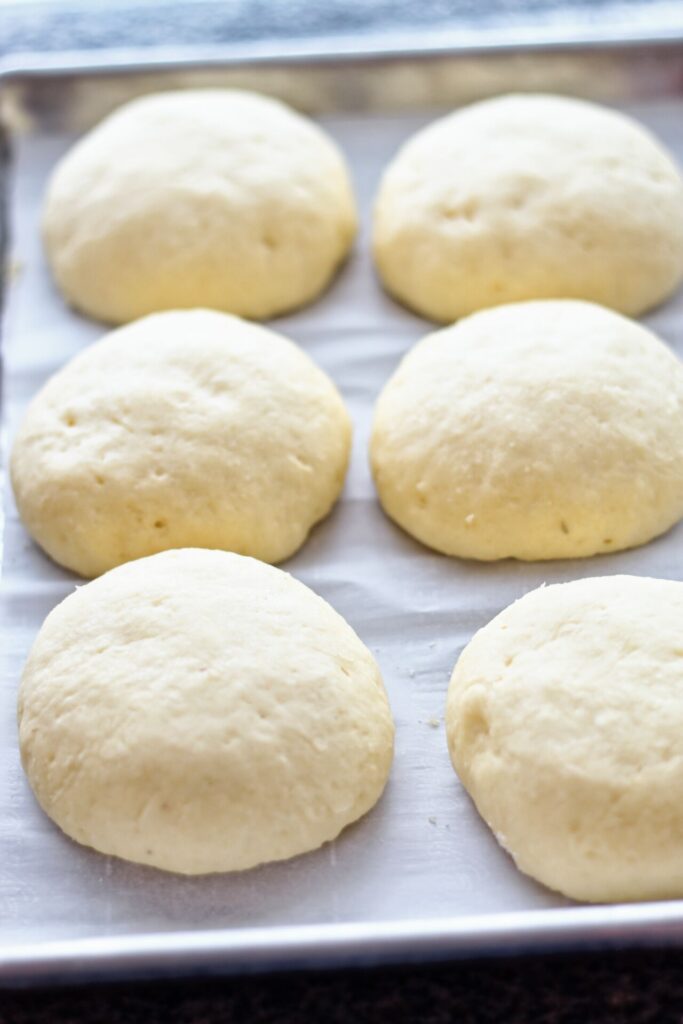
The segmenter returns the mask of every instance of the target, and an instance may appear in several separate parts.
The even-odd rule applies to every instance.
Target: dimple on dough
[[[99,851],[171,871],[192,874],[239,870],[316,849],[374,806],[384,787],[392,760],[393,722],[377,664],[352,629],[325,601],[283,571],[225,551],[183,550],[162,553],[118,568],[74,592],[47,617],[28,658],[19,694],[19,727],[22,761],[35,795],[46,813],[72,838]]]
[[[447,323],[483,308],[527,299],[570,298],[592,300],[633,316],[667,298],[683,278],[683,180],[672,159],[646,129],[622,114],[582,101],[547,95],[511,95],[471,105],[431,124],[406,143],[384,173],[376,202],[374,226],[374,253],[379,272],[388,292],[424,316]]]
[[[256,319],[271,317],[312,301],[325,287],[349,249],[356,231],[355,204],[345,163],[334,142],[312,122],[273,99],[244,91],[215,89],[154,94],[124,105],[86,135],[60,160],[50,179],[43,212],[43,235],[52,272],[67,301],[90,316],[119,324],[159,310],[205,306]]]
[[[113,332],[81,353],[51,379],[31,402],[14,442],[11,458],[11,476],[20,516],[32,536],[54,560],[84,576],[95,576],[123,562],[173,547],[222,548],[277,563],[297,550],[314,524],[328,513],[343,485],[350,449],[352,425],[335,385],[297,346],[268,329],[218,312],[195,310],[155,314]]]
[[[425,338],[405,358],[377,401],[371,444],[372,469],[382,504],[388,515],[421,542],[447,554],[486,560],[510,557],[526,560],[584,557],[640,545],[669,529],[683,514],[683,368],[677,358],[646,328],[603,308],[576,300],[518,303],[481,312]]]
[[[683,583],[665,580],[614,575],[536,589],[506,609],[476,634],[459,657],[449,688],[446,719],[449,750],[455,768],[481,814],[522,871],[576,900],[601,901],[683,898],[683,642]]]

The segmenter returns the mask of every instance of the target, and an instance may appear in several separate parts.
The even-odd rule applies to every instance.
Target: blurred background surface
[[[606,33],[622,38],[643,35],[654,37],[683,32],[683,0],[494,0],[261,0],[49,0],[0,0],[0,54],[112,48],[213,45],[313,37],[348,36],[363,44],[386,45],[394,38],[428,34],[436,42],[470,41],[474,34],[483,43],[489,35],[508,34],[511,41],[579,38]]]

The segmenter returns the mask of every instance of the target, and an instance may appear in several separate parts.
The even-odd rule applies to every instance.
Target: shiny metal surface
[[[412,542],[384,519],[377,506],[364,455],[374,396],[408,347],[431,328],[384,297],[374,278],[367,244],[371,204],[380,171],[405,137],[445,108],[492,93],[523,88],[563,91],[614,103],[641,118],[683,158],[683,42],[674,38],[633,41],[603,38],[570,43],[556,40],[521,49],[508,40],[475,53],[470,45],[448,50],[445,41],[417,52],[395,45],[392,54],[301,47],[276,55],[247,48],[225,55],[169,54],[142,64],[129,54],[100,55],[91,62],[2,70],[2,112],[11,136],[11,165],[7,192],[11,240],[3,332],[5,449],[23,407],[44,379],[104,328],[65,309],[49,279],[39,243],[39,211],[46,175],[75,137],[118,103],[152,89],[213,84],[243,85],[279,95],[319,118],[349,154],[364,225],[355,253],[330,291],[316,304],[274,324],[304,347],[338,382],[356,423],[354,458],[341,505],[285,567],[332,602],[376,653],[385,677],[398,727],[396,762],[387,793],[373,813],[319,852],[241,875],[183,879],[100,856],[62,837],[35,805],[19,766],[14,715],[16,685],[25,654],[45,614],[79,581],[47,560],[27,539],[5,486],[0,707],[0,982],[8,984],[159,973],[179,974],[467,956],[568,947],[683,942],[683,902],[613,907],[575,907],[520,875],[477,816],[450,769],[441,720],[448,676],[458,652],[474,631],[511,600],[540,583],[621,571],[683,579],[683,526],[643,548],[590,561],[483,565],[442,558]],[[683,296],[679,295],[646,320],[683,355]]]

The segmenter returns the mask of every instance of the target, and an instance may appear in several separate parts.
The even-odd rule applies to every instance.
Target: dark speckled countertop
[[[149,1024],[209,1024],[216,1021],[246,1024],[334,1024],[347,1021],[434,1024],[489,1022],[505,1024],[683,1023],[683,951],[671,949],[479,960],[420,967],[270,975],[204,980],[124,983],[116,985],[0,992],[0,1024],[87,1024],[128,1024],[140,1021]],[[177,3],[131,0],[8,3],[0,1],[0,56],[85,49],[221,44],[239,40],[274,40],[302,36],[366,34],[380,41],[384,33],[400,31],[511,28],[518,35],[547,25],[581,32],[601,22],[624,26],[624,32],[650,34],[677,26],[683,38],[683,0],[575,0],[570,6],[549,0],[299,0],[187,0]]]
[[[197,1024],[398,1024],[564,1024],[679,1024],[683,1019],[683,952],[650,951],[461,962],[425,967],[269,975],[185,982],[139,983],[64,989],[0,992],[0,1022],[6,1024]]]

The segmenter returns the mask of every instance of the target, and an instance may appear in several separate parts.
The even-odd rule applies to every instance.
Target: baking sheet
[[[285,568],[326,598],[352,625],[380,661],[397,726],[395,763],[385,796],[370,814],[320,851],[241,874],[190,878],[174,876],[97,854],[66,839],[39,809],[20,770],[15,721],[16,688],[25,656],[46,614],[80,581],[42,556],[19,524],[9,487],[5,486],[5,523],[2,571],[2,674],[0,696],[0,978],[29,977],[50,962],[54,969],[85,972],[174,962],[174,969],[218,962],[223,966],[283,963],[299,948],[307,962],[372,955],[464,952],[532,946],[563,933],[599,941],[622,934],[642,940],[663,935],[683,940],[683,902],[631,908],[577,908],[521,875],[479,818],[449,765],[443,723],[445,692],[456,656],[475,631],[515,598],[538,585],[594,575],[629,573],[683,579],[683,525],[642,549],[592,559],[527,565],[509,561],[490,565],[445,558],[419,546],[384,517],[376,501],[366,457],[372,407],[378,393],[404,353],[432,326],[402,309],[382,293],[373,273],[368,244],[371,201],[382,169],[405,138],[441,111],[435,108],[405,115],[376,112],[334,113],[318,118],[344,149],[351,165],[363,227],[352,257],[327,294],[309,308],[273,322],[276,328],[302,346],[334,379],[348,404],[355,426],[353,459],[341,503]],[[39,210],[47,174],[75,136],[35,126],[14,142],[9,197],[11,241],[4,327],[4,452],[28,400],[51,373],[106,329],[67,310],[49,279],[39,240]],[[672,96],[624,106],[666,142],[683,164],[683,98]],[[645,320],[683,357],[683,292]]]

